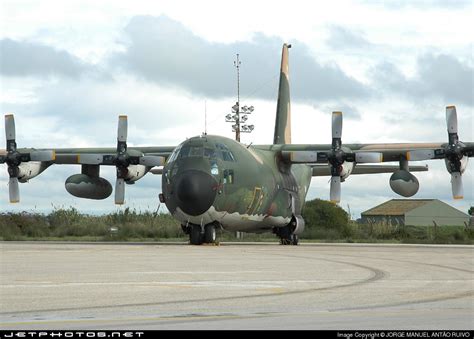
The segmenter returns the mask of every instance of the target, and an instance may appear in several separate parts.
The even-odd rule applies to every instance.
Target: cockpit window
[[[170,163],[174,161],[177,157],[182,147],[182,144],[181,144],[177,146],[172,153],[168,159],[168,163]]]
[[[220,143],[216,143],[216,147],[219,149],[222,156],[222,158],[224,161],[228,161],[235,162],[235,159],[233,154],[228,148],[226,145]]]
[[[201,146],[184,146],[180,151],[178,157],[179,159],[189,157],[202,157],[204,153],[204,148]]]
[[[206,148],[208,147],[204,148],[204,157],[212,158],[216,158],[216,150],[211,148]]]

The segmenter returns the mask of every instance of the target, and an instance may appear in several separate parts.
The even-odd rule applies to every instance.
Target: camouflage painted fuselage
[[[191,138],[180,144],[169,158],[163,169],[162,184],[166,204],[171,213],[183,224],[197,224],[204,225],[217,221],[224,229],[237,231],[258,232],[288,225],[294,215],[300,215],[311,179],[311,168],[306,165],[287,165],[279,159],[277,151],[247,147],[231,139],[219,136],[203,135],[205,136]],[[203,177],[207,184],[195,188],[204,195],[202,200],[212,202],[209,207],[204,203],[202,210],[196,209],[192,206],[183,207],[183,200],[186,200],[186,196],[179,197],[180,185],[184,185],[183,194],[188,194],[192,182],[183,183],[182,177],[191,172]],[[203,193],[202,188],[207,187],[209,182],[213,192]]]

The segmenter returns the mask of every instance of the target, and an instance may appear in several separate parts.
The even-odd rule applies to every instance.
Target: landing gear
[[[204,229],[204,243],[215,243],[216,241],[216,229],[215,225],[211,223],[211,224],[206,225]]]
[[[201,231],[201,226],[199,225],[190,225],[190,233],[189,231],[190,243],[192,245],[201,245],[203,241]]]
[[[276,228],[272,231],[280,238],[280,244],[283,245],[298,245],[299,241],[298,235],[294,234],[293,233],[293,232],[289,226],[284,226],[286,227]]]
[[[291,237],[285,238],[280,238],[280,244],[283,245],[298,245],[299,239],[297,235],[293,234],[289,236]]]
[[[188,227],[182,226],[184,233],[189,234],[190,244],[192,245],[211,244],[216,243],[216,223],[211,223],[204,226],[204,233],[203,228],[199,225],[190,223]]]

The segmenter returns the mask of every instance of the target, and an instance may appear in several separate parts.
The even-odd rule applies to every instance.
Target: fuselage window
[[[230,169],[225,169],[223,175],[224,175],[224,179],[223,180],[224,184],[233,184],[234,182],[234,170]]]

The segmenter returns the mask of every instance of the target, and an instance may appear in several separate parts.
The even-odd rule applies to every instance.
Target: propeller
[[[117,142],[117,154],[115,159],[116,173],[115,198],[115,204],[124,204],[125,186],[125,179],[128,172],[128,166],[130,165],[130,161],[129,157],[127,153],[127,143],[128,123],[127,116],[120,114],[118,123]]]
[[[6,154],[0,156],[0,163],[6,163],[8,167],[9,179],[9,197],[10,203],[17,203],[20,201],[19,184],[18,178],[20,174],[20,164],[24,162],[35,161],[50,161],[55,160],[55,151],[51,150],[37,151],[33,150],[29,152],[20,152],[17,150],[15,122],[13,114],[5,114],[5,121],[6,147]]]
[[[462,199],[463,195],[462,172],[463,172],[462,163],[467,157],[474,156],[474,145],[467,146],[459,140],[458,131],[458,127],[456,107],[454,106],[446,106],[446,120],[448,136],[448,143],[437,149],[422,149],[410,151],[407,154],[407,160],[420,160],[441,159],[445,159],[447,169],[451,176],[451,180],[452,194],[454,199]]]
[[[113,155],[109,155],[86,153],[79,154],[77,162],[80,164],[93,165],[115,165],[116,169],[115,200],[115,204],[124,204],[125,200],[125,185],[129,172],[128,167],[131,165],[137,165],[139,164],[147,167],[162,166],[164,162],[164,157],[148,155],[138,155],[130,154],[127,150],[128,121],[126,115],[120,115],[118,120],[117,137],[117,144],[116,153]]]
[[[378,163],[383,161],[383,154],[378,152],[355,152],[344,150],[342,146],[342,138],[343,116],[342,112],[332,112],[332,147],[330,151],[324,152],[317,152],[317,156],[318,161],[325,160],[330,164],[331,168],[330,193],[330,200],[337,203],[340,202],[341,196],[341,182],[343,182],[342,176],[343,166],[344,162],[371,163]]]

